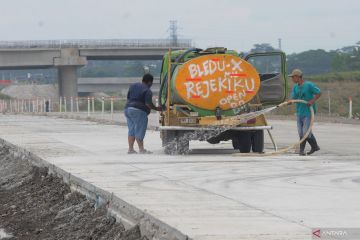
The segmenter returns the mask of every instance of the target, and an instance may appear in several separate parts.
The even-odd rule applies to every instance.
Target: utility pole
[[[177,30],[178,32],[177,20],[170,20],[170,25],[168,31],[170,32],[170,36],[171,46],[176,47],[178,44],[178,35]]]
[[[278,40],[278,49],[281,50],[282,50],[282,40],[280,37]]]

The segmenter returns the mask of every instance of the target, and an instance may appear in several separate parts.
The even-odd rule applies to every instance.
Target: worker
[[[50,108],[50,105],[49,100],[46,100],[45,103],[45,112],[49,112],[50,110],[49,106]]]
[[[300,139],[302,139],[304,135],[310,127],[311,117],[311,113],[309,107],[312,106],[314,110],[314,113],[316,113],[316,106],[315,102],[320,98],[321,92],[319,88],[313,83],[309,81],[304,81],[302,71],[298,69],[294,69],[290,75],[294,84],[291,95],[291,99],[289,102],[290,104],[292,100],[299,99],[307,101],[307,104],[301,103],[296,103],[297,124],[298,132]],[[311,131],[306,140],[300,144],[300,150],[299,155],[305,155],[305,150],[306,142],[310,143],[311,149],[306,155],[311,155],[316,151],[320,150],[315,137]]]
[[[161,107],[156,107],[152,102],[152,95],[151,87],[153,83],[153,76],[148,73],[143,76],[141,83],[135,83],[131,85],[128,91],[127,98],[127,102],[125,106],[125,114],[127,122],[128,128],[128,154],[134,154],[138,153],[134,149],[134,144],[136,140],[139,148],[139,153],[144,154],[149,154],[153,152],[144,149],[144,139],[148,123],[148,116],[151,110],[161,111]]]

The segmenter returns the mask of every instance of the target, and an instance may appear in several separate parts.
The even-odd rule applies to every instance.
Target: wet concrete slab
[[[314,130],[322,150],[312,156],[301,157],[294,154],[261,157],[253,156],[232,156],[231,142],[215,145],[199,142],[191,142],[190,147],[192,151],[189,155],[169,156],[163,153],[158,131],[148,130],[145,140],[146,148],[155,152],[150,155],[127,155],[127,128],[115,125],[103,125],[92,122],[35,116],[19,116],[3,115],[0,119],[0,137],[12,143],[25,148],[49,162],[107,191],[132,204],[194,239],[311,239],[311,228],[334,227],[360,227],[360,190],[360,125],[317,123]],[[274,126],[273,133],[280,147],[297,141],[295,121],[271,121]],[[269,152],[272,145],[267,137],[266,146]]]

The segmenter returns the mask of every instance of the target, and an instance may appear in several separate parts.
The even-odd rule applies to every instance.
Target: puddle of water
[[[13,235],[8,234],[3,230],[5,229],[0,229],[0,239],[5,239],[13,237],[11,236]]]

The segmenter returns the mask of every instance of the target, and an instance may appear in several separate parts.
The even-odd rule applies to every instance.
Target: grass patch
[[[315,84],[321,89],[322,95],[317,102],[317,114],[322,115],[329,115],[329,97],[330,99],[330,106],[331,116],[340,116],[347,117],[349,114],[349,98],[351,95],[353,102],[353,116],[360,116],[360,81],[340,80],[342,81],[325,81],[316,79],[312,80],[305,78],[311,81]],[[276,114],[287,115],[295,115],[295,107],[289,107],[287,108],[283,108],[276,111]],[[292,80],[289,80],[289,94],[293,86]]]
[[[308,77],[305,78],[311,81],[322,82],[329,82],[348,81],[356,81],[360,82],[360,71],[349,71],[347,72],[332,72],[324,74],[308,76]]]

